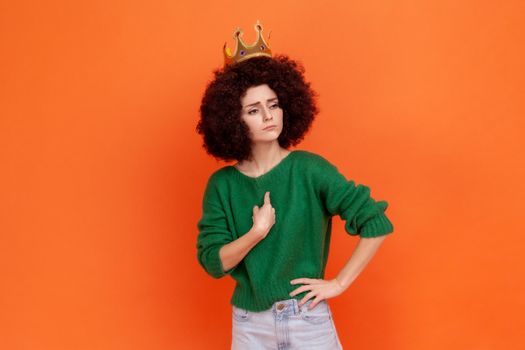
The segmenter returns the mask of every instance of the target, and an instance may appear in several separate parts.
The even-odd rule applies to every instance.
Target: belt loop
[[[294,315],[296,315],[300,313],[300,312],[297,300],[294,297],[293,299],[294,311]]]

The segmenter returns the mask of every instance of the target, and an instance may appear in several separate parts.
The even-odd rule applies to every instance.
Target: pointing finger
[[[270,202],[270,193],[269,191],[265,193],[264,202],[265,204],[269,204]]]

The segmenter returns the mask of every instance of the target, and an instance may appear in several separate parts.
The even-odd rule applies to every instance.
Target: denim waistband
[[[296,315],[300,314],[303,309],[307,307],[313,302],[313,298],[306,301],[303,305],[299,307],[299,301],[293,297],[289,299],[285,299],[274,302],[270,310],[267,310],[275,314],[281,313],[285,312],[292,315]],[[323,298],[318,304],[323,303],[327,303]],[[315,307],[322,307],[320,304]]]

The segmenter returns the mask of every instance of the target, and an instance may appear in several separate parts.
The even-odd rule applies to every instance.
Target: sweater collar
[[[243,181],[259,185],[264,184],[271,182],[276,179],[282,174],[286,167],[291,161],[298,152],[298,150],[293,150],[288,154],[278,163],[268,171],[260,176],[254,177],[249,176],[243,173],[236,168],[232,165],[229,166],[236,180]]]

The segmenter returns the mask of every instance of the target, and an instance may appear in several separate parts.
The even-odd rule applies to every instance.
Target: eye
[[[251,112],[256,112],[259,110],[257,109],[253,109],[247,112],[249,115],[253,115],[256,114]],[[269,107],[274,108],[279,108],[279,104],[277,103],[274,104]]]

